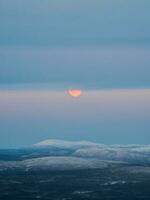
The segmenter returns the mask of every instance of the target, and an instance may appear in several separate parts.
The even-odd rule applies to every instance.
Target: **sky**
[[[0,115],[0,148],[12,148],[29,146],[34,143],[47,139],[86,140],[108,144],[148,144],[150,140],[150,39],[150,14],[149,10],[150,4],[150,0],[75,0],[77,1],[69,0],[1,0],[0,3]],[[82,95],[78,98],[73,98],[68,95],[67,91],[73,88],[82,90]]]

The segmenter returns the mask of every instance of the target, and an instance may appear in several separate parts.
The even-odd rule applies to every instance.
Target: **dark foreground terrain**
[[[67,141],[53,140],[49,139],[41,142],[29,148],[19,149],[0,149],[0,200],[37,200],[35,199],[44,200],[150,200],[150,145],[107,145],[99,144],[87,141]]]
[[[150,200],[150,172],[149,167],[125,166],[120,167],[112,167],[104,169],[75,170],[63,171],[29,171],[9,170],[0,172],[0,200],[32,200],[36,199],[49,200]]]

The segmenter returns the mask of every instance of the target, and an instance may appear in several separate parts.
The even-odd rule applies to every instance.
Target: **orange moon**
[[[80,97],[82,93],[82,91],[77,89],[72,89],[74,90],[68,90],[69,95],[73,97]]]

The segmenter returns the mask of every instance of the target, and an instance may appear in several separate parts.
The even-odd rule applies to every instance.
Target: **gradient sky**
[[[25,0],[1,0],[0,3],[0,115],[0,148],[27,146],[39,141],[50,138],[78,140],[89,140],[107,144],[122,143],[126,144],[137,143],[149,143],[150,139],[150,23],[150,14],[149,10],[150,4],[150,0],[75,0]],[[68,96],[67,90],[71,88],[78,88],[83,90],[83,94],[79,99],[74,99]]]

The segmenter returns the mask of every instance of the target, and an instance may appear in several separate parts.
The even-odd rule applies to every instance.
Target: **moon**
[[[68,94],[72,97],[80,97],[82,93],[82,91],[78,89],[70,89],[72,90],[68,90]]]

